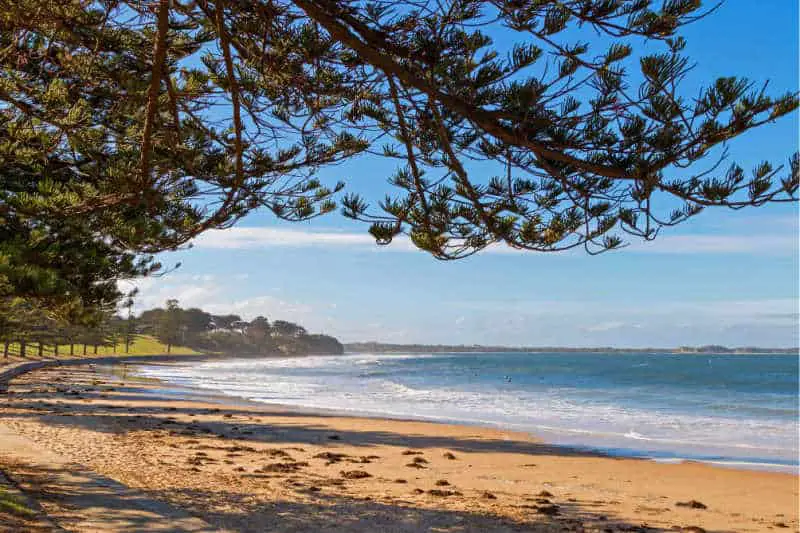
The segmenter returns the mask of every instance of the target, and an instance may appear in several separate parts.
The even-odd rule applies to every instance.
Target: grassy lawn
[[[7,485],[3,475],[0,473],[0,531],[8,531],[34,533],[39,533],[52,532],[53,528],[51,526],[37,510],[31,507],[28,501],[16,490]]]
[[[6,513],[23,517],[30,517],[35,516],[36,512],[32,509],[20,498],[19,498],[0,484],[0,513]]]
[[[86,357],[120,355],[159,355],[167,353],[167,346],[151,336],[143,335],[136,335],[126,354],[124,343],[119,343],[115,346],[98,346],[96,354],[92,345],[86,346]],[[177,355],[186,355],[200,353],[190,348],[172,345],[170,353]],[[37,343],[27,343],[26,358],[37,358],[39,353],[39,347]],[[42,352],[43,357],[52,357],[56,356],[54,345],[44,345]],[[70,344],[58,346],[58,357],[70,357]],[[9,346],[9,356],[18,357],[20,353],[20,345],[12,342]],[[74,357],[83,357],[84,344],[74,344]]]

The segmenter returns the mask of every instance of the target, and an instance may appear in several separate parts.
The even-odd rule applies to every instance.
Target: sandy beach
[[[731,469],[696,463],[663,464],[645,460],[613,458],[547,445],[526,434],[467,426],[312,414],[274,406],[197,397],[185,400],[164,392],[158,383],[112,377],[97,368],[82,366],[37,370],[13,381],[0,416],[0,423],[47,450],[152,497],[176,505],[223,531],[251,532],[328,531],[388,532],[621,531],[798,531],[798,475]],[[49,515],[69,530],[70,510],[60,507],[58,491],[48,490],[46,475],[9,457],[0,458],[22,488],[33,491]]]

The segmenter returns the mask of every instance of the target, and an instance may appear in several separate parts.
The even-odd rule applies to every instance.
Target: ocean
[[[659,353],[471,353],[467,354],[362,354],[260,359],[232,359],[172,366],[147,366],[140,373],[178,385],[197,387],[254,401],[334,411],[342,413],[475,424],[529,432],[549,442],[625,456],[644,457],[662,461],[695,460],[736,467],[798,471],[798,355],[682,355]]]

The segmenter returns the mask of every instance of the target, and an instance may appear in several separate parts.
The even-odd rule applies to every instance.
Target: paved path
[[[0,463],[12,466],[4,473],[28,493],[36,493],[40,503],[47,509],[49,518],[69,531],[84,532],[120,533],[149,532],[199,533],[223,531],[177,508],[163,502],[149,498],[140,492],[68,461],[64,458],[39,446],[0,423]],[[26,363],[0,373],[0,385],[22,373],[46,366],[53,366],[48,362]],[[31,484],[32,480],[47,480],[43,486],[36,487]]]

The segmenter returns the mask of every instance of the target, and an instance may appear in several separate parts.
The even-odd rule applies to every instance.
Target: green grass
[[[36,511],[27,506],[21,499],[11,493],[4,487],[0,485],[0,513],[5,512],[18,516],[31,517],[36,515]]]
[[[89,344],[86,348],[86,357],[123,355],[161,355],[167,353],[167,346],[151,336],[145,335],[136,335],[126,354],[124,343],[119,343],[115,346],[98,346],[97,353],[94,352],[94,347]],[[187,355],[200,353],[190,348],[172,345],[170,354],[179,355]],[[33,342],[26,345],[26,358],[38,358],[38,343]],[[59,345],[57,357],[70,358],[70,345]],[[45,344],[41,355],[45,357],[56,357],[54,346]],[[9,355],[15,357],[20,355],[20,345],[12,342],[9,346]],[[83,357],[83,344],[74,344],[74,357]]]

